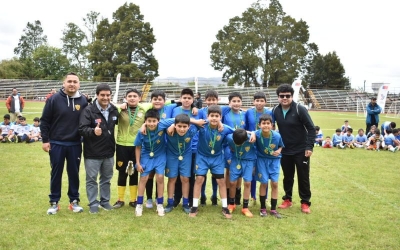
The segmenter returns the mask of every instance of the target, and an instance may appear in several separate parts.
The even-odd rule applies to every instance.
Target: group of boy
[[[3,122],[0,123],[0,141],[3,143],[11,142],[16,143],[26,142],[27,143],[41,141],[40,123],[40,119],[36,116],[33,120],[33,124],[28,124],[25,117],[19,114],[15,122],[11,122],[10,115],[6,113],[3,117]]]

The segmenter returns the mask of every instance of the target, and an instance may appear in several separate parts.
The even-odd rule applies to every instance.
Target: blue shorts
[[[183,155],[183,159],[181,160],[178,159],[178,156],[167,156],[165,172],[165,176],[169,178],[174,178],[180,175],[184,177],[191,177],[192,152],[191,154],[190,150],[187,154]]]
[[[165,167],[165,157],[157,157],[149,158],[151,157],[142,158],[142,156],[140,162],[143,168],[144,172],[139,175],[142,176],[140,177],[149,175],[154,169],[155,171],[155,173],[160,175],[164,175]]]
[[[256,168],[257,180],[263,184],[268,183],[269,178],[272,182],[278,182],[279,178],[280,170],[280,158],[264,158],[258,157],[256,161]]]
[[[196,159],[196,165],[195,174],[198,175],[206,175],[209,169],[212,174],[224,174],[224,168],[225,164],[224,155],[222,154],[212,157],[206,156],[200,155],[202,154],[197,154]]]
[[[234,156],[230,165],[230,181],[236,181],[238,178],[243,177],[244,181],[247,182],[251,182],[253,173],[253,170],[255,166],[255,160],[241,160],[240,164],[240,168],[238,165],[239,165],[237,160]]]

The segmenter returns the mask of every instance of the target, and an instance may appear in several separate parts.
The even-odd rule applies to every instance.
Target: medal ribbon
[[[214,150],[214,147],[216,139],[216,134],[218,133],[214,132],[216,133],[211,132],[213,131],[210,126],[208,123],[208,125],[210,133],[210,139],[212,150]],[[212,134],[214,134],[213,140],[212,138]]]
[[[153,153],[154,145],[152,142],[152,141],[150,133],[151,133],[149,129],[147,127],[146,129],[149,140],[150,147],[151,151],[151,153]]]
[[[177,147],[178,145],[179,156],[183,156],[182,155],[185,151],[186,146],[185,139],[186,139],[185,136],[182,143],[183,145],[183,153],[181,150],[179,138],[179,134],[178,137],[178,138],[177,142],[178,140],[178,144]]]
[[[265,108],[263,108],[263,111],[257,118],[257,110],[258,109],[254,108],[254,113],[256,128],[256,130],[259,129],[259,116],[262,116],[260,115],[264,114],[265,110]]]
[[[240,110],[239,112],[240,119],[239,121],[239,125],[236,124],[237,119],[236,118],[236,117],[232,111],[231,109],[230,114],[235,130],[236,129],[241,127],[242,119],[242,114]]]
[[[238,165],[242,166],[241,165],[241,161],[242,157],[243,154],[240,153],[243,153],[242,150],[244,143],[240,146],[239,152],[240,151],[238,155],[238,148],[236,144],[235,145],[235,153],[236,157],[238,160]]]
[[[260,128],[260,133],[262,138],[261,139],[262,144],[265,149],[267,149],[268,153],[272,154],[271,150],[272,151],[272,149],[270,147],[270,146],[272,139],[272,131],[270,131],[269,140],[269,142],[268,147],[265,147],[264,142],[264,135],[263,137],[262,132]]]
[[[138,107],[135,107],[135,112],[133,117],[132,119],[131,110],[129,106],[128,108],[129,118],[130,122],[130,126],[132,126],[134,122],[138,111]]]

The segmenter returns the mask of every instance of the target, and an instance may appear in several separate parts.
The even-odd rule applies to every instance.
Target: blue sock
[[[168,206],[173,206],[174,200],[174,198],[168,198]]]
[[[255,176],[253,176],[251,183],[251,198],[252,198],[256,199],[256,184],[257,184]]]
[[[217,182],[215,178],[212,178],[212,196],[217,197],[217,192],[218,186]]]
[[[189,199],[184,197],[183,198],[183,204],[181,205],[186,206],[188,206],[189,203]]]
[[[164,202],[164,197],[162,196],[163,197],[158,197],[157,200],[157,204],[163,204]]]
[[[138,196],[137,199],[137,204],[143,204],[143,196]]]

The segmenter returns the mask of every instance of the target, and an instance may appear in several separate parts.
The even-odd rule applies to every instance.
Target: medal
[[[181,162],[183,160],[183,156],[179,156],[178,158]]]
[[[241,169],[241,165],[239,163],[236,167],[238,170]]]
[[[211,154],[214,154],[216,152],[213,150],[211,150]]]
[[[155,156],[154,155],[153,151],[152,153],[151,151],[149,155],[151,156],[149,157],[151,157]]]

